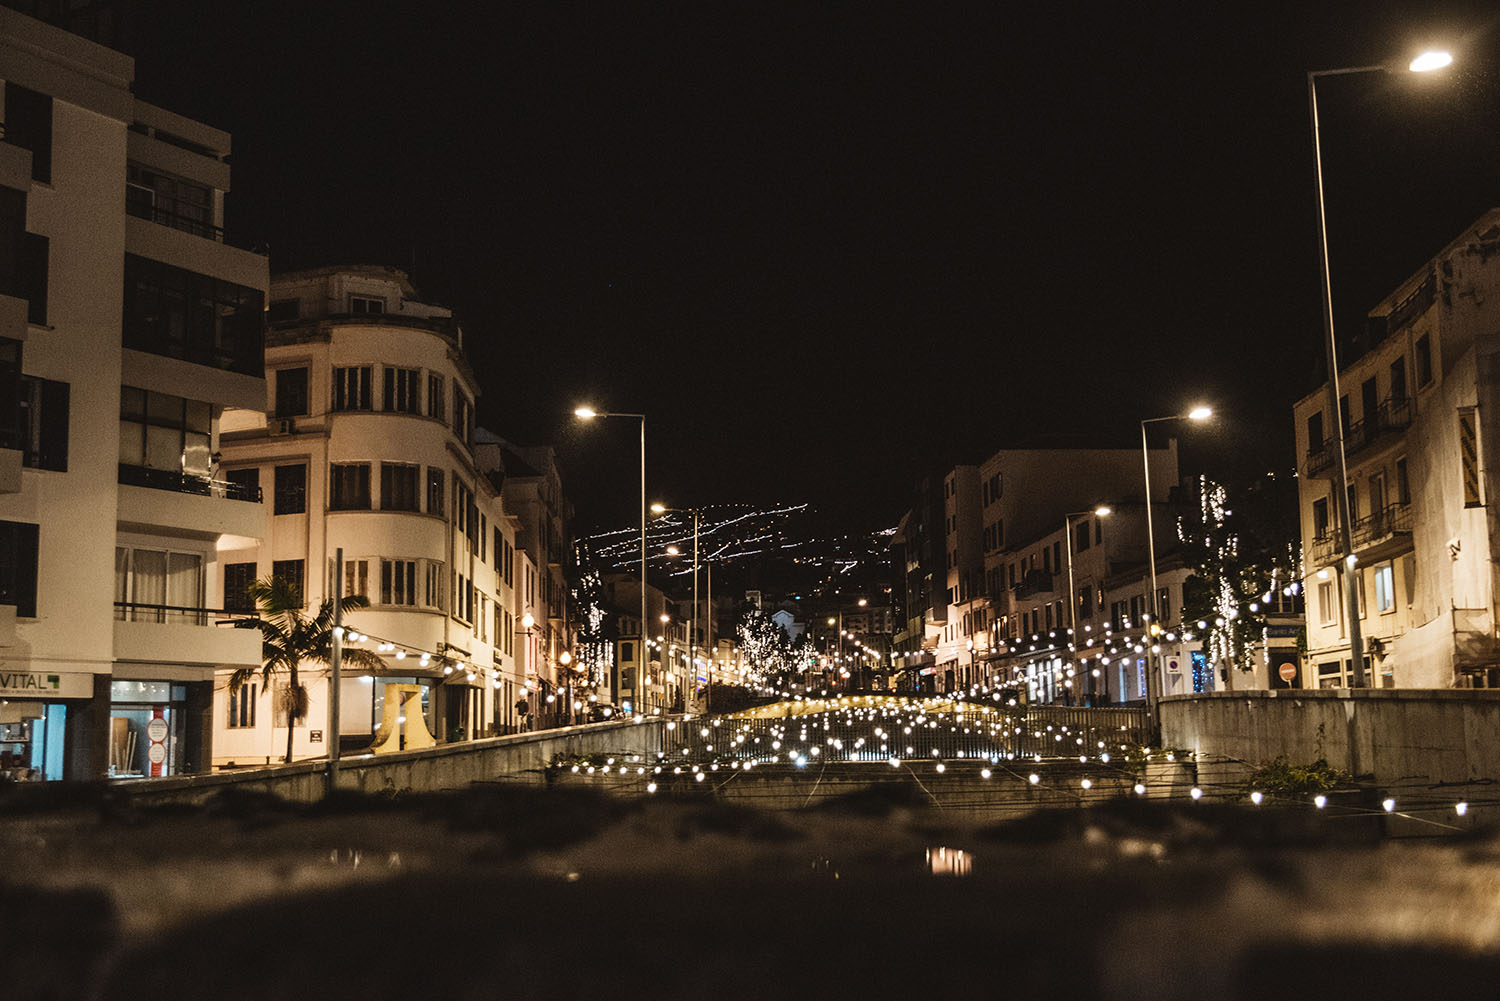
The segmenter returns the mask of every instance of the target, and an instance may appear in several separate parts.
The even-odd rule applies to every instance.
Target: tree
[[[1184,622],[1205,622],[1202,640],[1211,665],[1251,670],[1253,646],[1264,641],[1267,611],[1284,605],[1282,595],[1298,593],[1299,546],[1295,537],[1295,480],[1270,474],[1256,484],[1237,490],[1233,509],[1227,487],[1201,476],[1197,485],[1197,510],[1178,518],[1178,532],[1187,562],[1196,571],[1183,587]]]
[[[334,602],[326,599],[312,618],[305,616],[299,589],[280,578],[274,576],[250,582],[245,592],[257,604],[262,635],[262,665],[258,668],[241,668],[230,677],[230,692],[236,692],[259,671],[263,689],[275,692],[272,683],[283,671],[287,676],[286,691],[276,693],[279,708],[286,713],[288,728],[286,762],[292,762],[295,723],[306,716],[308,699],[305,687],[300,684],[298,672],[304,660],[326,666],[331,663],[334,616]],[[344,663],[373,670],[383,669],[385,662],[371,651],[347,647],[342,654]],[[369,606],[368,598],[353,594],[340,600],[340,609],[345,613]]]
[[[748,608],[735,629],[741,651],[755,681],[763,684],[769,677],[785,675],[792,669],[792,662],[789,638],[781,626],[760,608]]]

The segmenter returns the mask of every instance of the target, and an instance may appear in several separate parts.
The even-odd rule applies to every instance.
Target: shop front
[[[70,704],[75,710],[94,696],[94,677],[92,673],[43,670],[26,670],[0,665],[0,780],[24,781],[61,780],[64,776]]]

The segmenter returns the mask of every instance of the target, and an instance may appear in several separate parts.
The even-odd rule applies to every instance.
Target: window
[[[119,462],[121,466],[179,473],[186,476],[208,477],[211,466],[211,436],[212,414],[209,403],[128,387],[122,387],[119,433]]]
[[[206,624],[207,619],[203,609],[203,554],[121,546],[116,548],[115,585],[116,618],[120,620]]]
[[[127,162],[126,210],[128,214],[210,239],[219,239],[222,233],[214,223],[212,193],[209,187],[133,162]]]
[[[479,557],[481,562],[488,562],[487,551],[488,529],[487,517],[483,514],[479,514],[479,528],[477,533],[479,542]]]
[[[1411,499],[1406,457],[1396,459],[1395,466],[1397,497],[1397,503],[1404,505],[1411,503]]]
[[[381,463],[381,510],[420,511],[418,482],[420,466],[403,464]]]
[[[309,413],[308,371],[306,367],[279,369],[274,373],[275,389],[275,417],[280,418],[303,416]]]
[[[229,470],[224,474],[226,482],[233,486],[232,495],[244,499],[259,501],[260,497],[259,467],[244,468]]]
[[[254,682],[246,682],[236,691],[231,689],[228,694],[228,714],[227,727],[232,728],[252,728],[256,725],[255,714],[258,690],[258,684]]]
[[[1091,527],[1090,520],[1086,519],[1073,525],[1073,531],[1075,544],[1074,548],[1076,552],[1086,551],[1090,546]]]
[[[1093,606],[1093,588],[1087,586],[1079,589],[1077,598],[1078,602],[1078,614],[1081,619],[1086,619],[1092,617],[1094,611]]]
[[[1347,438],[1351,424],[1351,415],[1349,399],[1347,394],[1340,397],[1339,404],[1339,415],[1340,425]]]
[[[332,410],[337,411],[366,411],[372,409],[371,386],[371,376],[372,370],[370,366],[359,366],[355,367],[337,367],[333,369],[333,389]]]
[[[385,313],[385,302],[383,298],[371,296],[351,295],[349,297],[349,312],[356,315],[376,315]]]
[[[22,236],[22,252],[19,271],[20,291],[19,297],[27,300],[27,323],[44,327],[47,323],[48,303],[50,244],[47,237],[25,232]]]
[[[1459,442],[1461,462],[1463,494],[1465,507],[1479,507],[1482,503],[1481,496],[1476,414],[1474,408],[1464,408],[1459,411]]]
[[[1333,581],[1319,581],[1318,586],[1319,605],[1321,616],[1321,625],[1331,625],[1338,621],[1338,602]]]
[[[1312,503],[1314,537],[1320,539],[1326,538],[1329,533],[1329,507],[1328,498],[1319,498]]]
[[[428,395],[427,399],[428,411],[428,416],[441,420],[446,420],[444,380],[441,375],[429,373],[428,380]]]
[[[441,516],[444,512],[444,499],[446,490],[444,469],[435,467],[428,467],[427,474],[427,513]]]
[[[257,564],[252,562],[226,564],[224,570],[223,606],[226,611],[249,612],[255,611],[255,604],[247,594],[250,583],[255,580]]]
[[[32,154],[31,175],[33,180],[51,184],[52,128],[53,110],[51,97],[8,81],[4,85],[4,142],[29,150]]]
[[[363,598],[370,598],[370,560],[344,560],[344,582],[343,597],[348,598],[356,596]]]
[[[1389,364],[1390,387],[1389,398],[1393,401],[1399,402],[1405,400],[1407,396],[1406,373],[1405,358],[1398,357]]]
[[[453,426],[455,434],[461,441],[467,444],[471,441],[473,426],[473,414],[472,405],[468,397],[455,385],[454,390],[454,403]]]
[[[423,590],[422,605],[442,611],[446,609],[447,577],[444,564],[439,561],[424,561],[425,567],[425,586]]]
[[[306,489],[307,469],[304,464],[277,465],[274,470],[274,500],[273,513],[277,515],[301,514],[306,512]]]
[[[272,577],[280,580],[291,588],[299,604],[304,603],[304,560],[282,560],[274,561],[272,565]]]
[[[371,508],[370,485],[370,464],[359,464],[333,464],[330,468],[331,491],[330,510],[367,510]]]
[[[1376,417],[1379,402],[1377,379],[1373,376],[1363,382],[1361,388],[1362,412],[1361,421],[1371,421]]]
[[[0,521],[0,604],[16,606],[16,615],[21,618],[35,618],[37,614],[38,528],[36,524]]]
[[[507,540],[505,543],[504,574],[504,579],[507,586],[514,587],[514,548]]]
[[[381,559],[381,605],[417,605],[417,560]]]
[[[384,410],[409,413],[420,413],[419,388],[420,370],[386,367],[384,373]]]
[[[1373,573],[1375,585],[1377,613],[1393,612],[1395,608],[1394,578],[1393,573],[1393,563],[1388,561],[1373,568]]]
[[[1306,420],[1307,436],[1307,447],[1309,452],[1321,449],[1324,440],[1323,415],[1321,410],[1308,416]]]
[[[1159,588],[1157,598],[1159,617],[1158,623],[1170,623],[1172,620],[1170,594],[1169,588]]]
[[[1433,378],[1430,335],[1424,334],[1416,340],[1414,348],[1415,352],[1415,363],[1417,382],[1419,388],[1425,387],[1431,383]]]
[[[622,641],[620,644],[620,660],[623,662],[630,662],[634,660],[634,642],[630,641]]]
[[[68,465],[70,387],[68,383],[23,376],[19,381],[20,428],[22,437],[23,465],[29,468],[66,472]]]
[[[257,377],[264,378],[264,293],[128,253],[125,258],[123,327],[124,347]]]

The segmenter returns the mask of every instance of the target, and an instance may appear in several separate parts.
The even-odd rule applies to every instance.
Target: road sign
[[[1278,669],[1278,674],[1283,681],[1290,683],[1296,680],[1298,672],[1298,666],[1293,662],[1283,662]]]

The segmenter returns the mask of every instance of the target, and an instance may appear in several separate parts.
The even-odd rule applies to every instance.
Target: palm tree
[[[250,582],[245,593],[258,605],[263,642],[261,667],[241,668],[230,677],[230,692],[236,692],[259,671],[263,688],[270,691],[274,678],[284,670],[288,682],[285,692],[277,696],[281,701],[278,707],[286,712],[288,728],[286,762],[292,762],[295,723],[306,716],[308,700],[306,690],[299,682],[298,671],[304,660],[325,666],[331,663],[334,616],[334,602],[326,599],[311,619],[304,614],[300,590],[279,577],[273,576]],[[343,662],[375,671],[384,667],[382,659],[370,651],[354,648],[342,651]],[[369,605],[365,596],[355,595],[343,598],[339,604],[343,614]]]

